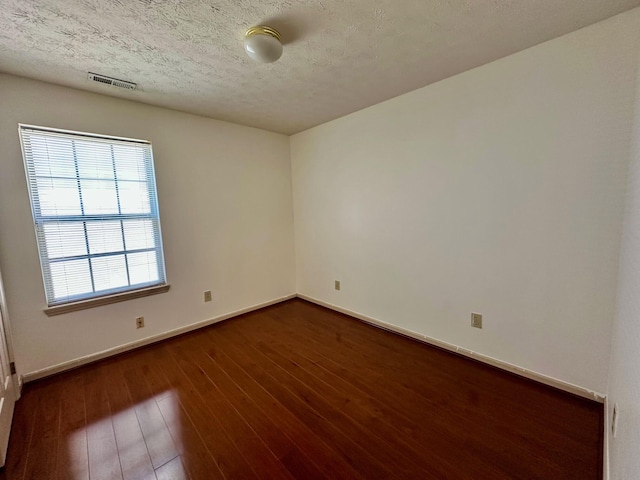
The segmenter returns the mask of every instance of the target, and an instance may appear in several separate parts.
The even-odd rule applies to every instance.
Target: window
[[[47,301],[50,307],[166,284],[151,144],[146,141],[110,137],[24,125],[19,127]]]

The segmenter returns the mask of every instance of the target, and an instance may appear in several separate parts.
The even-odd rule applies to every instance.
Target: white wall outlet
[[[476,313],[472,313],[471,316],[471,326],[477,328],[482,329],[482,314]]]
[[[144,326],[144,317],[142,316],[138,316],[140,317],[136,317],[136,327],[137,329],[145,327]]]
[[[212,292],[210,291],[205,291],[204,294],[204,302],[211,302],[212,300]]]
[[[340,282],[339,280],[335,280],[334,282],[334,286],[335,290],[339,291],[341,287]]]

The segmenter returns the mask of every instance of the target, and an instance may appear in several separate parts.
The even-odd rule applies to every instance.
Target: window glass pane
[[[82,259],[80,260],[73,260],[57,262],[50,264],[50,269],[54,298],[56,300],[63,300],[68,297],[91,293],[92,289],[91,279],[88,260]]]
[[[95,290],[97,291],[113,289],[129,285],[127,275],[125,259],[124,255],[117,255],[104,257],[92,258],[91,262],[94,278]]]
[[[87,222],[87,231],[89,250],[91,254],[96,254],[112,252],[120,252],[124,250],[120,221],[103,221],[99,222]]]
[[[153,221],[148,219],[140,219],[138,220],[127,220],[123,222],[125,239],[127,250],[133,250],[153,248],[156,246],[153,228]]]
[[[119,183],[119,190],[121,210],[122,214],[139,214],[150,213],[150,206],[148,190],[146,183],[140,182],[124,181]]]
[[[91,180],[81,180],[82,199],[85,215],[95,215],[118,214],[118,203],[115,185],[115,181]]]
[[[40,214],[44,216],[54,216],[77,215],[81,215],[80,198],[78,194],[77,183],[75,180],[71,180],[44,178],[38,178],[36,181],[36,186],[40,209]]]
[[[154,250],[150,252],[140,252],[127,255],[128,259],[131,284],[133,285],[154,282],[159,280],[159,276],[156,253]]]
[[[123,180],[146,181],[146,165],[144,157],[144,152],[143,148],[137,147],[132,147],[120,145],[113,145],[113,151],[116,169],[116,175],[119,180]]]
[[[75,140],[75,152],[78,164],[78,171],[80,178],[99,179],[114,179],[113,162],[111,151],[111,146],[107,144],[98,142],[82,141]]]
[[[43,229],[47,252],[50,259],[66,257],[78,256],[87,254],[86,243],[84,231],[84,227],[82,222],[64,222],[60,223],[44,223]]]
[[[33,160],[34,171],[36,176],[75,178],[76,174],[72,143],[67,141],[63,142],[50,140],[45,137],[35,135],[30,138],[30,143]]]

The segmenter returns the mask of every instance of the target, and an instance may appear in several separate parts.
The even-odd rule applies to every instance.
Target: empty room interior
[[[435,1],[395,0],[210,1],[0,0],[0,462],[0,479],[104,479],[640,479],[640,0]]]

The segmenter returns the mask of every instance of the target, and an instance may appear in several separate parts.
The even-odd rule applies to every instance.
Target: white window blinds
[[[47,300],[49,306],[165,284],[165,273],[151,144],[147,142],[20,125],[20,134]]]

